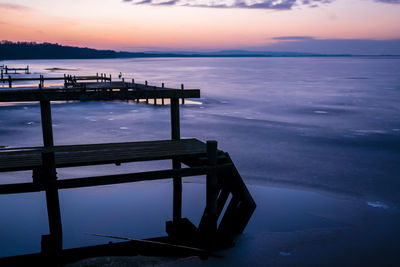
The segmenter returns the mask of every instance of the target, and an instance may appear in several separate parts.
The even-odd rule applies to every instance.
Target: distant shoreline
[[[39,44],[35,43],[2,41],[0,44],[0,60],[36,60],[67,59],[103,59],[126,58],[279,58],[303,58],[307,57],[314,58],[320,57],[327,58],[350,57],[379,58],[400,58],[400,55],[364,55],[342,54],[325,54],[315,53],[293,52],[254,51],[240,50],[226,50],[214,52],[171,51],[173,52],[154,51],[140,52],[129,52],[109,50],[101,50],[86,48],[67,46],[63,46],[58,44],[44,43]]]
[[[160,55],[161,56],[154,55],[149,56],[115,57],[104,57],[82,58],[70,58],[64,57],[66,58],[60,57],[46,57],[40,58],[36,57],[28,58],[0,58],[0,62],[8,60],[69,60],[79,60],[84,59],[88,60],[97,59],[145,59],[170,58],[358,58],[381,59],[386,59],[390,58],[395,59],[400,59],[400,55],[320,55],[288,56],[290,55],[284,56],[285,55],[279,56],[255,56],[233,55],[220,56],[206,55],[199,56],[185,55],[172,55],[168,56]]]

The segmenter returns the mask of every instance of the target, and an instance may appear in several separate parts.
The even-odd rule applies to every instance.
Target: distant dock
[[[28,64],[26,68],[11,68],[7,66],[2,65],[1,67],[0,65],[0,78],[3,79],[3,75],[14,74],[20,74],[19,71],[23,71],[23,74],[30,74],[29,67],[29,65]]]
[[[43,89],[45,86],[45,81],[63,81],[65,87],[51,87],[52,90],[64,91],[67,89],[72,90],[79,89],[85,91],[95,90],[96,91],[102,90],[103,91],[124,91],[133,89],[136,90],[151,90],[156,91],[160,90],[162,91],[171,90],[171,88],[166,88],[163,83],[159,86],[149,85],[147,80],[144,84],[135,83],[135,79],[130,79],[130,82],[125,82],[125,78],[123,78],[119,81],[113,81],[111,74],[108,75],[104,73],[99,74],[97,72],[96,75],[90,76],[80,76],[66,75],[59,77],[44,77],[44,75],[40,75],[39,77],[13,77],[9,74],[7,78],[0,79],[0,82],[7,83],[9,88],[13,88],[13,84],[16,82],[29,81],[37,81],[38,83],[37,89]],[[168,98],[162,96],[158,97],[146,97],[142,99],[146,104],[165,105]],[[23,90],[32,89],[36,86],[31,86],[27,87],[18,87],[15,89]],[[181,104],[185,104],[185,94],[180,99]],[[184,85],[181,83],[180,91],[184,92]],[[140,98],[137,98],[136,101],[139,102]]]

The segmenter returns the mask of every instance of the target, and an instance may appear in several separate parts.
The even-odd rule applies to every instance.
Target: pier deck
[[[183,139],[179,140],[170,140],[137,142],[77,145],[61,146],[55,146],[50,149],[42,147],[20,148],[0,149],[0,172],[29,170],[41,167],[42,163],[41,153],[51,151],[55,153],[55,164],[57,168],[92,165],[107,164],[117,164],[129,162],[159,160],[176,158],[195,157],[205,156],[206,152],[206,144],[196,139]]]
[[[160,87],[150,86],[136,86],[136,84],[130,87],[128,83],[126,86],[116,86],[102,87],[102,86],[90,88],[82,87],[66,88],[60,87],[36,89],[26,88],[10,89],[0,90],[0,102],[14,102],[37,101],[45,100],[50,101],[85,101],[94,100],[98,101],[117,100],[155,99],[176,98],[200,98],[200,90],[196,89],[184,89],[186,90],[164,88]]]

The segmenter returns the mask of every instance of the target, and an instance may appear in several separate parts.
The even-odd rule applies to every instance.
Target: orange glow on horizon
[[[133,51],[152,50],[194,50],[235,49],[263,47],[275,42],[272,38],[282,36],[309,36],[325,39],[391,39],[400,38],[400,16],[400,5],[388,5],[362,0],[350,2],[341,0],[316,8],[301,7],[283,11],[252,9],[196,8],[192,7],[157,7],[142,5],[135,6],[116,0],[97,1],[98,4],[80,3],[76,0],[53,2],[46,0],[40,0],[37,7],[28,6],[28,1],[13,1],[22,8],[8,8],[0,5],[1,16],[0,21],[0,33],[1,39],[13,41],[31,41],[59,43],[65,45],[84,46],[102,49],[109,49]]]

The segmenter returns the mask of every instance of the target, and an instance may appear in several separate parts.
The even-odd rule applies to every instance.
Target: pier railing
[[[44,86],[45,81],[64,81],[64,87],[73,86],[79,81],[92,81],[101,82],[112,81],[111,73],[108,77],[105,73],[98,74],[91,76],[81,76],[69,75],[65,74],[62,76],[48,77],[44,77],[44,75],[39,75],[39,77],[13,77],[9,74],[6,78],[3,74],[3,70],[1,73],[0,82],[4,83],[8,83],[8,87],[11,88],[13,87],[13,83],[17,82],[28,81],[37,81],[41,87],[45,87]],[[4,73],[7,74],[9,73]]]

